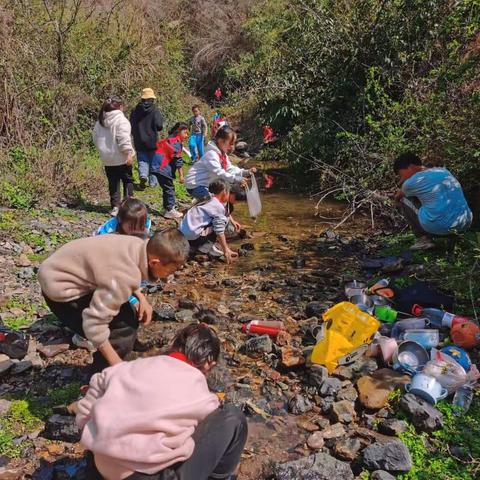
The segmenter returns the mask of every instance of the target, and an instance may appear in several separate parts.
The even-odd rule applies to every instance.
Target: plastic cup
[[[388,323],[394,323],[397,317],[397,311],[394,310],[388,306],[380,306],[380,305],[375,307],[374,312],[375,317],[379,320]]]

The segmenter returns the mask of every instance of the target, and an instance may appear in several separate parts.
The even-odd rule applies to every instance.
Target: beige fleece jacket
[[[94,292],[89,307],[83,311],[83,329],[87,338],[98,348],[108,340],[110,332],[108,326],[112,319],[118,312],[122,304],[126,303],[129,297],[139,286],[142,280],[148,280],[148,266],[145,240],[130,236],[111,234],[90,237],[72,241],[63,246],[41,264],[38,276],[43,293],[50,299],[57,302],[68,302]]]

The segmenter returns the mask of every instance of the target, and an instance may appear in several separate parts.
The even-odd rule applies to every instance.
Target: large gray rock
[[[424,400],[412,394],[406,394],[401,399],[399,403],[400,407],[409,414],[410,419],[415,426],[421,430],[428,432],[432,432],[443,427],[443,416],[441,412]]]
[[[316,453],[316,454],[293,461],[274,466],[274,479],[279,480],[353,480],[354,476],[349,464],[338,460],[328,454],[322,453]]]
[[[363,452],[365,466],[371,470],[382,470],[398,472],[408,472],[412,467],[412,460],[408,449],[404,443],[398,440],[385,443],[381,443],[377,442],[367,447]]]

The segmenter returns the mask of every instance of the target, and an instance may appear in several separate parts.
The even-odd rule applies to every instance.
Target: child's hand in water
[[[225,260],[227,264],[230,264],[232,262],[233,258],[237,258],[238,257],[238,253],[233,251],[232,250],[228,248],[225,253]]]
[[[232,224],[237,232],[241,230],[242,227],[240,223],[232,219],[232,221],[231,219]]]

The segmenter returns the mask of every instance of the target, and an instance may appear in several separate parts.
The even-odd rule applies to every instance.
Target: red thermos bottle
[[[280,331],[284,329],[283,322],[279,321],[268,321],[252,320],[250,323],[242,325],[242,332],[249,334],[257,334],[261,335],[266,334],[272,337],[276,337]]]

